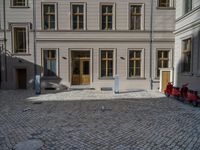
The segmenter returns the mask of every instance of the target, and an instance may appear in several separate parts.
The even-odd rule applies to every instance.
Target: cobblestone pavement
[[[133,99],[87,100],[68,100],[64,101],[60,99],[48,101],[43,99],[42,103],[31,101],[35,96],[33,92],[25,91],[0,91],[0,149],[5,150],[12,149],[17,143],[32,139],[38,139],[44,142],[43,150],[126,150],[200,150],[200,108],[195,108],[190,105],[182,103],[181,102],[163,97],[137,98]]]

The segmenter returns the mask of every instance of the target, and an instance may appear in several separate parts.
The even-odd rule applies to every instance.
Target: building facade
[[[32,88],[34,84],[34,75],[41,75],[42,88],[57,88],[81,86],[98,89],[112,87],[115,75],[119,75],[120,79],[120,89],[150,89],[159,90],[159,68],[173,68],[174,39],[175,19],[175,2],[172,0],[120,0],[84,0],[80,1],[76,0],[11,0],[7,1],[1,0],[0,5],[1,24],[0,29],[0,44],[2,45],[1,60],[1,87],[10,89],[25,88]],[[2,7],[5,6],[5,11]]]
[[[190,89],[200,91],[200,1],[198,0],[178,0],[180,1],[176,1],[176,6],[177,8],[176,15],[175,46],[175,83],[177,86],[181,86],[182,84],[189,83],[189,87]]]

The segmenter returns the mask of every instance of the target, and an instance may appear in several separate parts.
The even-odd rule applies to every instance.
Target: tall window
[[[134,4],[135,5],[131,5],[130,8],[130,29],[133,30],[141,30],[142,28],[142,5]]]
[[[141,77],[141,63],[142,59],[141,54],[142,56],[142,51],[140,50],[130,50],[129,53],[129,69],[128,67],[129,71],[129,77]]]
[[[43,7],[43,20],[44,18],[43,23],[43,28],[46,30],[56,29],[56,11],[55,4],[44,4]]]
[[[43,53],[43,59],[44,65],[43,63],[44,71],[44,76],[55,77],[57,74],[57,62],[56,58],[57,58],[56,54],[56,50],[44,50]]]
[[[84,5],[82,4],[73,4],[72,7],[72,26],[73,30],[84,30]]]
[[[170,0],[159,0],[159,7],[170,7]]]
[[[168,68],[169,66],[169,51],[165,50],[160,50],[158,51],[157,52],[157,77],[160,77],[160,68]]]
[[[184,10],[185,8],[184,12],[185,10],[185,14],[191,11],[192,9],[192,0],[185,0]]]
[[[27,38],[26,34],[27,36],[26,32],[27,34],[26,30],[26,27],[15,27],[13,28],[14,36],[13,34],[14,42],[14,53],[26,53],[27,49]]]
[[[102,30],[112,30],[113,26],[113,5],[102,5]]]
[[[12,6],[20,7],[24,7],[27,6],[27,0],[12,0]]]
[[[113,50],[101,50],[100,54],[101,58],[100,59],[101,63],[100,67],[101,66],[100,74],[102,78],[112,78],[113,76],[113,64],[114,66],[113,62],[114,56],[113,58],[114,54],[113,56]]]
[[[191,66],[192,58],[191,60],[192,55],[191,57],[192,53],[191,42],[192,41],[190,37],[189,39],[183,40],[183,46],[182,53],[183,59],[182,68],[182,72],[190,72],[191,70]]]

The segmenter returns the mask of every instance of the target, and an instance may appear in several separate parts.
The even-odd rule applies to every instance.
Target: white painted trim
[[[128,48],[127,51],[127,62],[126,71],[126,75],[127,79],[136,79],[139,78],[137,79],[144,78],[145,78],[145,49],[143,48]],[[129,77],[129,51],[131,51],[132,50],[137,50],[141,51],[141,60],[142,58],[141,63],[141,76],[139,77]]]
[[[72,83],[72,54],[71,56],[73,50],[74,51],[89,51],[90,53],[90,86],[92,85],[93,81],[93,48],[69,48],[68,51],[69,51],[68,56],[69,62],[68,60],[69,66],[68,64],[69,70],[68,68],[69,72],[69,75],[68,73],[69,80],[68,80],[70,84],[69,83],[70,87],[73,86]]]
[[[99,2],[99,13],[98,11],[99,15],[98,14],[99,17],[98,22],[99,20],[98,24],[99,22],[99,30],[102,30],[102,8],[103,5],[112,5],[113,7],[112,14],[113,12],[112,21],[112,31],[115,30],[116,30],[116,3],[112,2]],[[107,31],[105,30],[103,30],[103,31]],[[110,31],[109,29],[108,31]]]
[[[25,0],[25,6],[14,6],[14,2],[13,1],[15,0],[10,0],[10,7],[15,8],[22,8],[30,6],[28,4],[28,0]]]
[[[83,22],[84,26],[83,24],[83,30],[86,30],[87,30],[87,3],[85,2],[70,2],[70,29],[73,31],[79,31],[79,30],[74,30],[73,27],[73,18],[72,14],[73,16],[72,10],[73,12],[72,7],[74,5],[83,5],[84,9],[83,11],[84,13],[84,24]],[[82,31],[81,29],[80,32],[81,31]]]
[[[26,24],[22,24],[24,23],[20,24],[11,24],[11,30],[12,44],[12,53],[15,54],[29,54],[29,26]],[[17,53],[15,52],[14,41],[15,41],[14,36],[14,28],[25,28],[26,30],[26,52],[24,53]]]
[[[58,6],[57,2],[41,2],[42,9],[41,10],[41,20],[42,18],[41,23],[41,29],[45,31],[58,30]],[[44,29],[44,5],[54,5],[55,9],[55,29]]]
[[[193,57],[194,59],[193,54],[193,35],[190,35],[186,36],[182,38],[181,39],[181,65],[180,70],[181,68],[180,73],[183,74],[187,74],[188,75],[193,73]],[[184,40],[188,40],[186,39],[191,39],[191,58],[190,67],[190,71],[188,72],[183,72],[183,44]]]
[[[114,77],[117,73],[116,74],[117,66],[117,57],[116,59],[117,55],[117,48],[99,48],[98,55],[97,54],[98,58],[98,64],[97,62],[98,66],[98,78],[101,80],[110,80],[114,79]],[[113,51],[113,77],[107,78],[105,78],[101,77],[101,51],[104,50]]]
[[[42,48],[41,51],[41,77],[51,78],[55,78],[59,77],[60,73],[59,67],[60,63],[59,58],[59,48]],[[50,50],[55,50],[56,52],[56,68],[57,66],[56,71],[56,77],[48,76],[44,76],[44,51],[47,50],[45,51]]]
[[[129,3],[128,10],[128,30],[135,31],[141,31],[145,30],[145,4],[143,3],[131,3],[133,2]],[[130,14],[131,16],[130,12],[131,14],[131,6],[133,5],[137,5],[142,6],[141,9],[142,10],[141,13],[142,14],[141,19],[141,30],[131,30],[131,25],[130,27],[131,23],[131,22],[130,18],[131,20]]]
[[[154,57],[155,55],[155,59],[153,60],[155,60],[154,65],[155,66],[154,73],[154,78],[158,78],[157,74],[158,60],[158,51],[169,51],[169,68],[172,68],[173,66],[172,62],[173,63],[172,59],[173,61],[173,49],[171,48],[157,48]]]

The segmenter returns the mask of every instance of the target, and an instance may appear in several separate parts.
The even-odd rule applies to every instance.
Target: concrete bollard
[[[41,94],[41,80],[40,75],[36,75],[35,78],[35,94],[38,94],[36,95]]]
[[[120,86],[119,82],[120,78],[119,80],[119,75],[115,75],[114,80],[114,86],[113,91],[114,89],[114,94],[119,94],[119,90]]]

